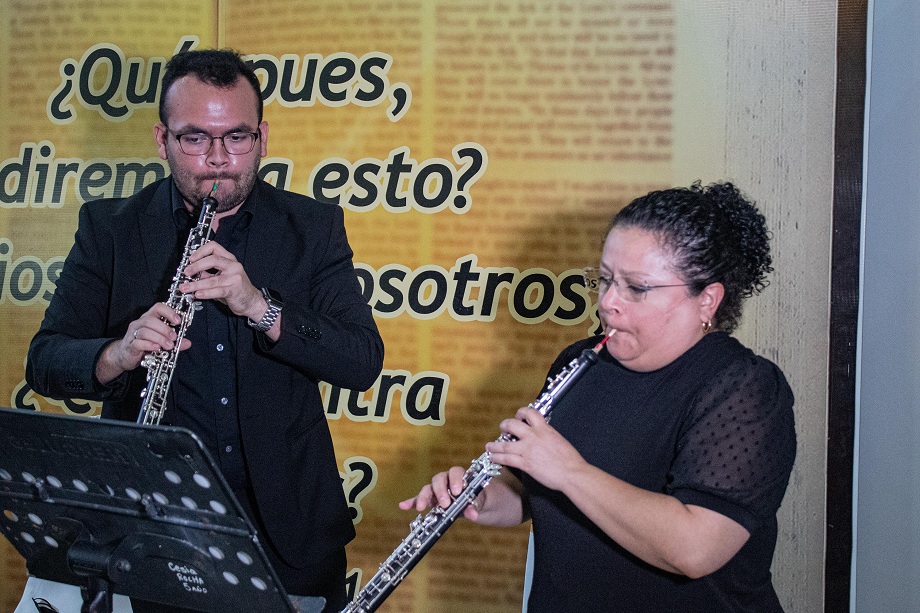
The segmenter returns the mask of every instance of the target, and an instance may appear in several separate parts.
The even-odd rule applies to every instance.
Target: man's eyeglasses
[[[639,285],[626,282],[619,282],[612,277],[603,276],[597,268],[584,268],[583,272],[585,285],[590,293],[598,294],[600,296],[604,296],[612,285],[622,299],[629,302],[641,302],[651,290],[672,287],[685,287],[689,284],[652,285]]]
[[[176,139],[182,152],[188,155],[205,155],[209,153],[215,140],[220,140],[226,152],[233,155],[242,155],[250,153],[253,149],[256,141],[260,136],[259,132],[232,132],[219,136],[213,136],[209,134],[200,132],[176,133],[167,128],[167,132],[173,135]]]

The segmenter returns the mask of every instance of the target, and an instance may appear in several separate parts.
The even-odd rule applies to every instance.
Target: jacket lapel
[[[142,245],[147,269],[147,281],[156,301],[166,301],[180,255],[176,253],[176,229],[171,207],[172,180],[168,178],[158,186],[146,207],[141,207],[138,212],[139,239]]]
[[[278,275],[282,273],[283,266],[279,266],[279,257],[281,257],[281,245],[287,245],[285,234],[288,231],[285,212],[278,206],[270,192],[261,181],[257,181],[251,195],[254,214],[249,233],[243,265],[250,280],[257,288],[270,287],[277,289]]]
[[[288,231],[285,211],[276,203],[271,190],[258,180],[250,197],[254,213],[247,240],[245,254],[242,264],[251,282],[256,288],[267,287],[277,289],[284,281],[283,276],[291,270],[289,264],[283,261],[281,245],[285,245],[289,239],[285,236]],[[237,356],[237,375],[239,383],[240,415],[247,417],[265,416],[261,391],[271,374],[259,366],[266,362],[255,359],[256,351],[238,351]],[[246,324],[245,318],[236,318],[237,339],[251,338],[254,333]],[[245,428],[247,421],[241,421],[241,427]]]

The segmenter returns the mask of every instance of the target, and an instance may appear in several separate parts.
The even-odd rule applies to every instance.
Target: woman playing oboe
[[[507,467],[464,512],[467,519],[484,525],[514,525],[532,518],[535,547],[533,580],[528,613],[576,611],[673,612],[782,612],[771,581],[770,568],[777,536],[777,512],[785,492],[796,452],[791,390],[778,366],[756,355],[729,335],[739,324],[743,300],[764,289],[772,265],[764,216],[730,183],[653,192],[632,202],[614,217],[604,243],[599,268],[588,273],[589,285],[597,289],[600,319],[606,331],[616,330],[596,364],[558,403],[548,424],[536,410],[524,408],[500,427],[517,440],[487,443],[492,461]],[[423,510],[436,504],[444,507],[464,488],[462,467],[438,474],[413,498],[400,503],[401,508]],[[549,371],[554,374],[598,338],[581,341],[564,350]]]

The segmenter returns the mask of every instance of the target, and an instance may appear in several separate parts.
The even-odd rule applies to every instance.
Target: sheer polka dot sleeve
[[[780,369],[766,360],[753,355],[731,363],[702,387],[680,433],[667,491],[685,503],[698,505],[726,515],[750,530],[773,518],[782,501],[795,457],[796,448],[792,393]]]

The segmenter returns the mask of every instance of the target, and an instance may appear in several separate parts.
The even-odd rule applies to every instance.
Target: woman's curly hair
[[[652,192],[631,202],[614,217],[608,231],[618,227],[634,227],[655,234],[663,247],[674,256],[676,271],[685,281],[693,295],[698,295],[708,284],[721,283],[725,289],[725,295],[714,317],[713,327],[732,333],[740,322],[743,300],[762,291],[767,286],[766,275],[772,271],[769,244],[770,235],[764,217],[732,183],[716,183],[703,187],[697,182],[688,188],[676,188]]]

